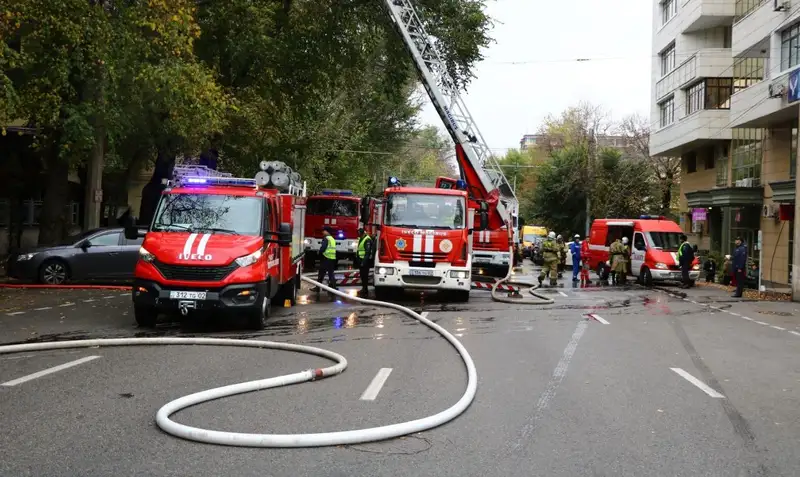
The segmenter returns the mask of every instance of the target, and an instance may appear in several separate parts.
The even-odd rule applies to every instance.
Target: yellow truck
[[[522,228],[521,246],[523,258],[530,258],[534,261],[535,251],[547,234],[547,228],[540,226],[527,226],[527,225]]]

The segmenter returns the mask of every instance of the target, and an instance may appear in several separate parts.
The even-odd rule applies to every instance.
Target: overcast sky
[[[496,22],[491,36],[496,40],[485,52],[485,59],[476,69],[477,77],[469,87],[464,100],[489,146],[502,155],[504,148],[518,148],[522,134],[535,133],[543,118],[550,113],[556,114],[584,99],[605,106],[617,120],[634,111],[649,116],[649,97],[650,93],[652,2],[647,0],[489,0],[487,12]],[[432,124],[443,130],[442,122],[427,100],[420,120],[426,124]],[[588,58],[592,61],[576,62],[577,58]]]

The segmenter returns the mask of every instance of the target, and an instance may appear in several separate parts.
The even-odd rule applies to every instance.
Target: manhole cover
[[[399,438],[385,441],[347,446],[352,449],[363,452],[400,455],[417,454],[428,450],[433,445],[426,438],[417,436],[407,436]]]

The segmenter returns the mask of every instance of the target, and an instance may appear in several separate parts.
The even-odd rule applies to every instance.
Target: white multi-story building
[[[793,257],[795,184],[800,87],[800,0],[651,0],[654,8],[653,40],[651,130],[650,147],[652,155],[682,157],[681,196],[682,224],[701,249],[730,254],[735,237],[742,237],[748,244],[752,257],[759,259],[758,232],[762,232],[762,263],[756,264],[767,287],[789,288]]]

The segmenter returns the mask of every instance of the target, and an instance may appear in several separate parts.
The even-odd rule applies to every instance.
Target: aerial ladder
[[[491,256],[487,264],[497,265],[504,260],[513,261],[509,250],[517,231],[518,201],[514,191],[488,146],[459,93],[457,85],[448,72],[446,63],[428,34],[415,10],[411,0],[382,0],[392,19],[395,28],[401,36],[432,102],[456,146],[456,159],[459,166],[461,179],[467,182],[470,198],[488,203],[489,220],[487,229],[479,232],[474,255],[486,253],[485,258]],[[507,242],[500,245],[490,239],[490,234],[496,235],[502,232],[507,237]],[[480,263],[484,261],[476,256],[474,262]],[[487,247],[481,247],[481,242],[485,242]]]

